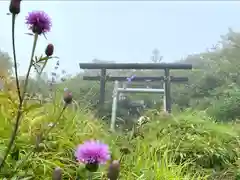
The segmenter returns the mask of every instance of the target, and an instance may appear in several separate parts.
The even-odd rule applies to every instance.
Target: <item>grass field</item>
[[[120,159],[123,149],[130,151],[122,157],[121,164],[120,179],[125,180],[134,180],[161,179],[186,180],[205,179],[234,180],[239,178],[239,160],[240,154],[239,147],[239,136],[240,132],[238,124],[229,124],[217,123],[206,116],[204,112],[195,112],[187,111],[179,114],[169,115],[155,111],[146,113],[150,118],[150,122],[137,128],[134,134],[130,133],[125,134],[109,132],[107,127],[99,120],[94,119],[92,114],[80,109],[78,111],[74,110],[70,107],[67,108],[56,127],[46,136],[36,149],[35,145],[39,134],[49,128],[49,124],[57,118],[63,106],[61,101],[58,102],[42,105],[32,103],[25,107],[24,117],[21,121],[20,131],[17,138],[13,153],[8,157],[7,162],[2,173],[4,177],[10,177],[15,176],[38,180],[43,179],[52,179],[52,172],[54,168],[59,167],[63,169],[64,175],[64,179],[76,179],[77,176],[85,178],[84,166],[75,161],[74,153],[76,146],[86,140],[96,139],[108,144],[114,159]],[[1,93],[0,132],[1,136],[0,152],[3,153],[11,133],[11,128],[14,122],[15,111],[17,107],[13,95]],[[94,175],[94,179],[104,179],[108,165],[103,165]]]

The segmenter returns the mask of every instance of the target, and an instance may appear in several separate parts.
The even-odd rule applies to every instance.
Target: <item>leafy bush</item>
[[[161,116],[157,115],[152,115],[151,122],[142,129],[142,133],[147,135],[145,138],[147,142],[151,142],[152,146],[156,146],[157,150],[155,151],[164,152],[168,150],[174,154],[176,164],[190,161],[189,165],[195,169],[200,169],[201,172],[207,171],[210,169],[217,172],[221,171],[225,171],[227,169],[236,168],[235,165],[240,156],[239,149],[240,145],[239,136],[239,129],[234,128],[230,123],[230,125],[224,124],[220,124],[213,121],[209,118],[202,115],[191,113],[182,113],[175,117],[168,115]],[[213,172],[207,174],[211,175]]]
[[[216,99],[212,100],[211,105],[207,110],[207,113],[214,118],[219,121],[230,121],[235,120],[240,118],[240,92],[238,88],[234,88],[234,87],[230,90],[228,90],[221,93],[222,95]]]

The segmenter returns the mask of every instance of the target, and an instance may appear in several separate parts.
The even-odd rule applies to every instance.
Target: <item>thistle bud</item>
[[[64,98],[63,99],[66,104],[71,104],[73,97],[72,98],[72,93],[69,91],[68,90],[66,87],[64,90],[65,91],[64,94]]]
[[[99,164],[97,163],[89,163],[87,164],[86,164],[85,168],[90,172],[96,172],[98,170],[99,166]]]
[[[20,12],[20,6],[21,0],[11,0],[9,8],[9,11],[13,14],[19,14]]]
[[[120,164],[118,160],[114,160],[114,162],[113,160],[108,169],[108,171],[107,176],[109,180],[117,180],[119,176],[120,172]]]
[[[56,168],[55,168],[54,172],[53,170],[52,180],[62,180],[62,169],[58,167]]]
[[[35,25],[33,25],[32,30],[33,33],[35,34],[35,33],[40,35],[41,33],[42,35],[42,30],[39,26]]]
[[[53,44],[48,44],[45,50],[46,57],[47,55],[48,57],[53,55],[54,49],[54,48]]]

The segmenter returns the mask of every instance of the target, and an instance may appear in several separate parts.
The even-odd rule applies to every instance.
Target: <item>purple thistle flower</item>
[[[35,33],[39,34],[39,35],[43,33],[43,34],[50,31],[52,25],[50,17],[43,11],[32,11],[34,12],[30,12],[26,18],[26,23],[29,27],[30,31],[31,29],[33,33]]]
[[[91,141],[86,141],[78,146],[75,153],[76,158],[78,161],[83,163],[87,165],[88,164],[105,164],[110,158],[110,154],[108,145],[100,142],[99,141],[89,140]]]
[[[129,84],[136,76],[137,75],[134,75],[130,76],[132,77],[128,77],[126,78]]]

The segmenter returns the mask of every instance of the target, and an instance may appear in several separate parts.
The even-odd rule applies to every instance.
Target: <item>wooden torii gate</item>
[[[100,97],[99,101],[100,107],[103,107],[105,99],[105,85],[107,80],[112,79],[112,81],[119,80],[123,80],[123,78],[126,82],[126,77],[107,77],[105,72],[109,69],[145,69],[158,70],[163,69],[164,71],[164,76],[160,77],[148,77],[149,81],[150,80],[164,81],[164,91],[165,96],[164,97],[166,109],[168,113],[171,113],[171,98],[170,91],[171,85],[170,87],[171,82],[182,82],[187,80],[187,78],[185,77],[174,77],[170,76],[170,70],[181,70],[179,69],[185,70],[189,69],[188,70],[192,69],[192,65],[190,64],[176,63],[79,63],[80,68],[83,69],[100,69],[101,71],[101,75],[96,77],[85,77],[82,79],[87,80],[100,80]],[[137,77],[133,79],[135,80],[133,81],[141,81],[146,80],[146,77]]]

